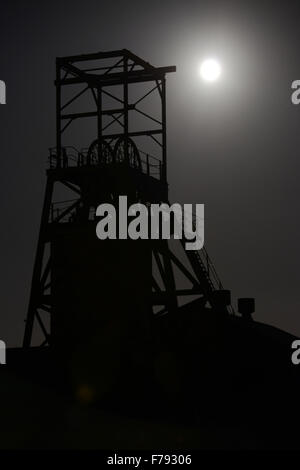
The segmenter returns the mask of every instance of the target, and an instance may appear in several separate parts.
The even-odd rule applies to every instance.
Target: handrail
[[[203,245],[202,249],[198,250],[194,252],[189,251],[189,256],[194,256],[190,253],[194,253],[201,265],[201,269],[205,269],[205,274],[209,283],[214,290],[220,290],[224,289],[223,285],[218,274],[214,265],[205,247]],[[192,213],[193,229],[197,228],[196,227],[195,223],[197,216]],[[233,306],[229,304],[228,309],[231,314],[235,314]]]
[[[60,159],[58,159],[57,154],[57,148],[53,147],[49,148],[49,163],[50,169],[59,168],[66,168],[75,166],[79,167],[88,165],[87,161],[87,157],[88,149],[84,148],[79,151],[79,150],[72,146],[63,146],[62,149],[62,155]],[[160,160],[152,155],[140,149],[138,149],[140,156],[142,173],[160,180],[162,175],[162,165]],[[147,158],[141,158],[141,155],[145,156]]]

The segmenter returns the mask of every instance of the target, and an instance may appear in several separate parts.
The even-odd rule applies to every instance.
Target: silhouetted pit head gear
[[[97,140],[93,141],[88,150],[87,157],[87,164],[93,165],[97,165],[102,163],[105,164],[109,164],[113,162],[113,151],[110,145],[104,140],[103,140],[101,145],[102,147],[102,151],[100,156],[99,153],[99,149],[98,140],[96,139]]]
[[[135,143],[132,139],[128,138],[127,140],[128,158],[128,162],[130,167],[135,168],[141,170],[141,161],[139,153]],[[126,163],[126,151],[125,153],[126,145],[126,141],[125,137],[120,137],[117,141],[114,148],[114,161],[117,163]]]
[[[87,163],[92,165],[103,164],[117,163],[118,164],[126,164],[125,137],[120,137],[116,142],[114,146],[113,151],[110,144],[103,140],[102,145],[102,156],[99,155],[99,151],[98,140],[96,140],[90,145],[87,156]],[[141,161],[138,149],[137,149],[136,145],[132,139],[128,138],[127,143],[128,154],[127,154],[129,166],[136,169],[141,170]]]

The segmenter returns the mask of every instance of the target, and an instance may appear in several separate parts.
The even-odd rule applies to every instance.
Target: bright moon
[[[219,77],[221,73],[221,67],[219,63],[216,60],[212,59],[207,59],[202,62],[202,63],[200,67],[200,74],[204,81],[212,82],[216,81]]]

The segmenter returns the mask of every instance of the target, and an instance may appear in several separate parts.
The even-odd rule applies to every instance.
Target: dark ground
[[[158,327],[160,338],[153,350],[150,369],[141,366],[138,361],[129,368],[119,367],[111,361],[111,370],[115,370],[109,374],[103,364],[109,360],[109,351],[105,358],[99,357],[87,366],[88,370],[96,369],[94,381],[81,383],[79,374],[75,379],[66,367],[54,363],[50,350],[8,350],[7,365],[0,368],[0,408],[1,424],[0,449],[181,449],[212,449],[216,450],[229,449],[297,449],[297,424],[299,416],[298,398],[300,389],[298,368],[291,363],[291,344],[293,337],[274,328],[255,322],[249,323],[238,317],[231,317],[222,319],[210,312],[199,315],[193,303],[182,311],[180,327],[180,341],[169,335],[163,324]]]

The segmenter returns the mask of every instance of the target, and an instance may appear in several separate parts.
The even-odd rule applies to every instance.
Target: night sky
[[[1,248],[1,297],[0,338],[12,346],[21,344],[29,296],[31,278],[45,185],[45,170],[49,147],[55,145],[55,57],[60,56],[127,48],[156,66],[177,65],[177,73],[167,76],[168,162],[171,202],[205,203],[205,244],[225,287],[230,288],[234,297],[252,296],[256,298],[256,320],[268,323],[300,336],[299,251],[299,230],[298,211],[300,191],[298,180],[300,172],[300,107],[291,104],[291,82],[300,78],[300,2],[249,2],[172,0],[156,1],[46,1],[42,2],[2,0],[0,8],[0,79],[7,83],[7,104],[0,106]],[[198,68],[202,59],[211,55],[218,57],[224,72],[218,83],[207,85],[199,79]]]

